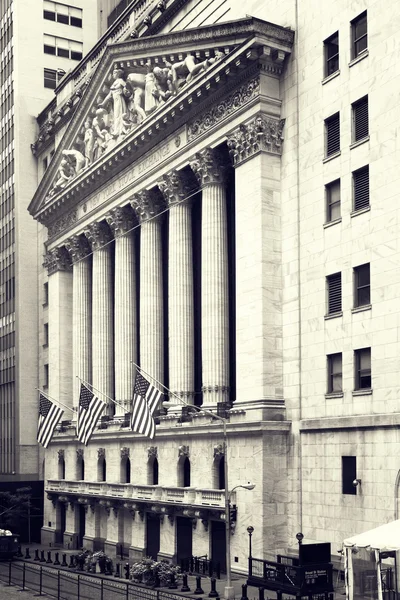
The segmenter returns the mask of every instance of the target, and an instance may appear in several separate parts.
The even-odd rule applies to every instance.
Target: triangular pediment
[[[144,37],[108,46],[89,82],[51,162],[29,207],[30,214],[45,223],[49,215],[63,205],[72,203],[70,192],[77,186],[84,195],[90,193],[102,184],[102,164],[111,161],[120,170],[135,159],[135,152],[145,152],[174,130],[178,121],[181,126],[184,113],[196,112],[196,107],[230,79],[241,76],[266,50],[271,63],[276,63],[278,75],[285,57],[290,51],[293,39],[292,31],[252,18],[173,33]]]

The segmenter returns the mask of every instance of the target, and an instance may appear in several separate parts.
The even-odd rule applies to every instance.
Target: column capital
[[[109,227],[105,221],[98,222],[92,223],[84,230],[84,233],[89,242],[90,246],[93,251],[97,250],[112,240],[112,235]]]
[[[83,259],[91,253],[91,249],[87,239],[83,234],[77,234],[79,235],[74,235],[65,242],[66,248],[67,248],[73,263],[77,262]]]
[[[209,148],[205,148],[193,156],[189,161],[190,166],[196,177],[201,187],[212,184],[222,184],[225,182],[226,166],[221,159],[220,155],[216,149]]]
[[[168,206],[172,206],[175,204],[182,203],[189,195],[195,191],[186,174],[178,171],[174,169],[165,174],[161,179],[156,182]]]
[[[285,121],[286,120],[268,117],[260,113],[247,123],[242,124],[228,135],[227,142],[233,165],[237,166],[247,159],[262,151],[274,154],[281,155],[283,138],[282,134]]]
[[[120,236],[125,234],[133,228],[135,224],[135,216],[133,211],[130,206],[127,205],[122,207],[117,207],[111,210],[106,216],[106,220],[114,236],[115,237]]]
[[[62,247],[55,248],[47,252],[44,258],[43,267],[47,269],[48,275],[52,275],[54,273],[58,271],[71,271],[72,269],[71,259],[68,251],[65,246],[60,246]]]
[[[154,190],[142,190],[132,196],[131,204],[140,222],[141,223],[159,214],[165,207],[165,203]]]

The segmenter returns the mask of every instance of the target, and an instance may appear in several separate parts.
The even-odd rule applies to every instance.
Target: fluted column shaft
[[[202,338],[202,374],[203,406],[212,406],[219,402],[227,402],[229,398],[229,316],[228,269],[227,217],[225,185],[222,166],[218,162],[218,156],[209,148],[196,155],[191,165],[202,187],[202,224],[201,241],[202,247],[201,274]]]
[[[169,354],[169,386],[172,391],[183,397],[186,402],[193,402],[194,396],[194,314],[192,238],[191,205],[190,201],[184,200],[191,192],[190,185],[178,172],[172,171],[159,180],[158,185],[170,207],[169,216],[168,267],[168,320]]]
[[[106,244],[111,238],[107,224],[103,223],[93,223],[85,233],[89,240],[93,251],[92,270],[92,386],[106,396],[114,398],[114,360],[113,337],[113,298],[111,246]],[[108,400],[109,414],[114,414],[114,404]]]
[[[73,262],[73,313],[72,317],[73,325],[73,346],[72,350],[73,358],[73,406],[78,407],[81,381],[91,382],[92,375],[91,370],[91,264],[89,256],[90,248],[85,236],[79,236],[74,236],[68,240],[66,244]]]
[[[140,343],[140,365],[151,377],[164,384],[164,337],[162,260],[162,240],[161,217],[152,218],[162,210],[163,206],[151,191],[144,190],[133,197],[132,205],[141,223],[140,234],[140,313],[139,317]]]
[[[116,407],[116,415],[122,415],[130,410],[134,381],[134,366],[131,361],[137,362],[136,294],[135,257],[134,239],[131,230],[134,224],[132,216],[132,209],[126,208],[114,209],[107,219],[115,238],[114,301],[114,349],[115,371],[115,398],[118,403]]]

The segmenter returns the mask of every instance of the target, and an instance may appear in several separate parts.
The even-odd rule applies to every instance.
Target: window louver
[[[340,122],[339,113],[338,113],[325,121],[326,125],[326,156],[330,156],[335,153],[340,151]]]
[[[327,276],[328,290],[328,314],[332,314],[334,313],[341,312],[342,308],[341,283],[341,273],[337,273],[328,277]]]
[[[368,112],[368,98],[367,96],[353,105],[354,123],[354,141],[361,140],[369,135]]]
[[[365,167],[353,173],[354,189],[354,210],[359,210],[369,206],[369,167]]]

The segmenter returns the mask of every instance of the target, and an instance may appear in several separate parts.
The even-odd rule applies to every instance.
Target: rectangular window
[[[78,42],[64,38],[44,34],[44,52],[48,54],[56,55],[61,57],[68,58],[74,60],[81,60],[82,56],[83,48],[83,44],[80,42]]]
[[[367,11],[365,11],[352,21],[351,20],[352,42],[352,58],[354,59],[367,49],[368,45],[367,32]]]
[[[82,28],[82,17],[83,11],[79,8],[56,2],[49,0],[44,0],[44,6],[43,15],[44,19],[58,22],[59,23]]]
[[[82,9],[73,7],[69,7],[70,23],[71,26],[82,28],[82,17],[83,13]]]
[[[339,70],[339,36],[337,32],[324,41],[325,70],[324,73],[325,77],[330,75]]]
[[[356,456],[342,456],[342,493],[350,495],[356,495],[357,487],[353,485],[353,481],[355,481],[357,477],[357,473]]]
[[[45,67],[44,72],[44,87],[47,88],[51,89],[55,89],[57,85],[57,71],[52,69],[46,69]]]
[[[370,264],[368,263],[354,268],[354,289],[355,293],[354,296],[354,306],[357,307],[365,306],[370,304]]]
[[[359,349],[354,351],[355,361],[355,390],[371,389],[371,348],[365,348]]]
[[[48,156],[44,157],[43,162],[42,160],[43,167],[43,171],[46,171],[48,167],[48,157],[46,157]]]
[[[52,21],[56,21],[56,15],[54,11],[44,9],[43,14],[44,19]]]
[[[43,284],[43,306],[47,306],[48,304],[48,282],[47,282]]]
[[[365,138],[369,135],[368,108],[368,96],[365,97],[352,104],[353,124],[353,142],[356,142]]]
[[[49,366],[48,364],[44,364],[44,379],[43,384],[44,388],[47,388],[49,383]]]
[[[327,356],[328,378],[328,382],[327,389],[328,393],[342,392],[342,353],[335,353]]]
[[[341,284],[341,273],[338,273],[331,275],[326,278],[327,284],[327,314],[333,314],[338,313],[342,311]]]
[[[44,326],[44,331],[43,346],[48,346],[49,338],[49,327],[48,323],[45,323]]]
[[[340,115],[341,114],[337,113],[325,120],[326,144],[326,158],[340,151]]]
[[[360,210],[369,206],[370,205],[369,190],[369,166],[366,166],[353,172],[353,207],[354,211]]]
[[[326,198],[326,218],[327,222],[330,222],[340,218],[341,214],[340,197],[340,179],[330,183],[325,186]]]

